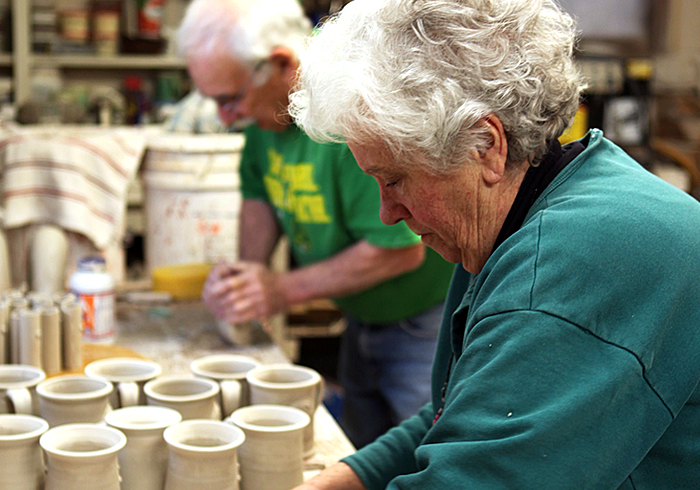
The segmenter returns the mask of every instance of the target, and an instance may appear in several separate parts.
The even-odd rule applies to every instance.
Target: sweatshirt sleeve
[[[433,416],[432,403],[427,403],[418,414],[406,420],[398,426],[391,429],[371,444],[361,449],[356,453],[343,459],[357,474],[368,490],[385,489],[390,480],[397,476],[418,471],[415,462],[414,452],[432,423]]]

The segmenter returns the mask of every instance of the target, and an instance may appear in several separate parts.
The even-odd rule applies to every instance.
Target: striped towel
[[[0,134],[0,200],[4,228],[8,229],[36,223],[50,223],[88,237],[99,250],[115,240],[121,238],[125,216],[127,191],[142,159],[146,144],[146,134],[136,128],[110,129],[86,129],[70,130],[60,127],[53,130],[21,129]]]

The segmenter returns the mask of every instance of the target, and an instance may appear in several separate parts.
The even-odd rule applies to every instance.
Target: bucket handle
[[[210,171],[214,165],[214,161],[215,153],[210,153],[207,161],[196,175],[196,181],[202,181]]]

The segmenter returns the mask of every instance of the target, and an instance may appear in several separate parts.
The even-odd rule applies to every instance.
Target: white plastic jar
[[[83,341],[97,343],[113,343],[115,336],[115,296],[114,281],[111,275],[107,272],[105,259],[101,257],[87,257],[80,260],[76,271],[71,277],[69,282],[71,291],[78,299],[81,305],[82,317]]]

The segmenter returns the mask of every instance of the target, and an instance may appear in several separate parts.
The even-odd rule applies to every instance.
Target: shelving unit
[[[109,56],[111,57],[92,55],[65,55],[58,54],[54,55],[34,55],[33,57],[35,64],[49,67],[72,68],[84,68],[131,69],[186,69],[185,61],[179,58],[156,55],[131,55]]]
[[[6,77],[11,71],[13,81],[15,106],[19,106],[32,97],[32,73],[34,69],[47,67],[60,69],[65,79],[94,81],[97,77],[101,83],[120,79],[125,71],[132,70],[139,72],[148,77],[161,70],[176,70],[187,71],[184,61],[171,54],[153,55],[124,54],[113,56],[86,55],[54,53],[32,53],[32,8],[33,0],[9,0],[12,12],[13,42],[13,53],[0,53],[0,67]],[[190,0],[167,0],[164,7],[162,20],[163,30],[174,30],[179,23]],[[325,13],[329,3],[325,0],[304,0],[303,4],[312,19],[321,18]],[[122,5],[137,0],[121,0]],[[350,0],[342,0],[343,5]]]
[[[0,67],[11,68],[14,88],[14,99],[17,106],[31,99],[31,79],[32,69],[41,67],[58,68],[65,70],[109,70],[114,73],[123,70],[138,70],[142,71],[165,70],[186,70],[185,61],[172,55],[147,55],[127,54],[112,56],[107,56],[75,54],[49,54],[32,52],[31,14],[32,0],[11,0],[13,32],[13,52],[9,54],[5,53],[0,54]],[[186,4],[187,0],[173,0],[175,14],[169,17],[176,17]],[[176,24],[180,18],[165,19]]]

